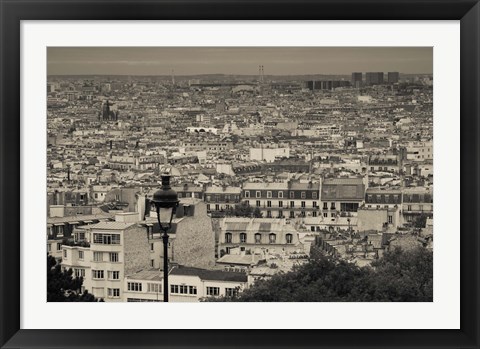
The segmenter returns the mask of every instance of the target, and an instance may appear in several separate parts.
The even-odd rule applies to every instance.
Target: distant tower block
[[[259,65],[259,82],[263,83],[264,81],[264,70],[263,65]]]
[[[173,68],[171,72],[172,85],[175,86],[175,76]]]
[[[119,113],[117,108],[114,103],[110,103],[107,99],[102,105],[102,111],[101,113],[102,117],[101,117],[103,121],[118,121],[118,119]]]

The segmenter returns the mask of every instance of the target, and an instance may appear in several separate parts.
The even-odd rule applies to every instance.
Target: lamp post
[[[168,232],[172,226],[172,220],[179,202],[177,193],[170,187],[170,175],[162,175],[162,188],[154,193],[152,201],[156,208],[157,216],[160,228],[163,233],[162,236],[164,251],[163,255],[164,281],[164,302],[168,302],[168,294],[169,290],[168,279],[168,243],[169,237]]]
[[[347,218],[348,226],[348,230],[351,235],[351,229],[350,222],[351,222],[350,218]]]

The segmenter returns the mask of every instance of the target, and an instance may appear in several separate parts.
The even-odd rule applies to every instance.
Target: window
[[[276,243],[276,234],[272,233],[270,234],[269,235],[269,243],[271,244]]]
[[[107,272],[108,278],[108,279],[113,280],[119,280],[119,271],[109,271]]]
[[[295,218],[295,212],[294,211],[290,211],[289,217],[291,218]]]
[[[229,297],[233,297],[238,295],[238,290],[235,288],[225,288],[225,296]]]
[[[328,217],[328,213],[326,212],[324,212],[323,215],[324,218],[327,218]]]
[[[393,216],[389,215],[388,218],[388,223],[391,224],[393,223]]]
[[[304,208],[306,207],[306,202],[305,201],[301,201],[301,207]]]
[[[335,210],[336,208],[336,206],[334,202],[332,202],[331,205],[331,210]]]
[[[271,201],[267,201],[267,207],[272,207],[272,202]]]
[[[267,218],[272,218],[272,215],[270,210],[267,210]]]
[[[328,210],[328,203],[326,202],[323,203],[323,208],[324,210]]]
[[[271,191],[267,191],[267,198],[272,198],[272,192]]]
[[[92,270],[92,278],[95,279],[104,279],[104,271],[102,270]]]
[[[240,236],[240,241],[241,243],[245,243],[247,238],[247,237],[246,233],[241,233]]]
[[[304,199],[306,198],[306,192],[303,192],[302,190],[301,194],[301,198]]]
[[[419,205],[419,210],[422,211],[423,211],[423,205]]]
[[[218,287],[207,287],[206,290],[206,294],[210,296],[218,296],[220,293],[220,288]]]
[[[283,207],[283,201],[279,201],[278,203],[278,207]]]
[[[153,252],[154,252],[154,243],[150,243],[150,251]]]
[[[149,293],[160,293],[161,291],[161,284],[153,283],[147,283],[147,289]]]
[[[67,249],[63,250],[63,254],[64,258],[67,258],[67,250],[65,250]]]
[[[250,198],[250,191],[245,191],[245,198]]]
[[[232,234],[230,233],[225,233],[225,242],[227,243],[231,243],[232,241]]]
[[[151,259],[150,261],[150,265],[153,269],[154,268],[154,264],[155,260],[153,259]]]
[[[336,217],[336,214],[335,213],[331,213],[331,217]]]
[[[316,191],[313,191],[312,194],[312,199],[317,199],[318,195]]]
[[[189,286],[189,294],[195,294],[196,296],[197,292],[197,287],[195,286]]]
[[[51,252],[51,244],[47,244],[47,251],[50,252]]]
[[[261,243],[261,235],[260,233],[256,233],[255,236],[255,243]]]
[[[95,199],[98,199],[98,193],[95,193],[94,195]]]
[[[410,205],[408,205],[407,208],[408,211],[412,211],[412,206]]]
[[[85,277],[85,269],[75,269],[75,276],[78,277]]]
[[[260,201],[258,199],[256,202],[256,207],[260,207],[261,205]]]
[[[290,193],[290,198],[294,199],[292,198],[294,198],[294,193],[292,190]]]
[[[301,216],[303,217],[307,216],[306,215],[305,211],[301,211]]]
[[[93,254],[94,260],[95,262],[99,262],[103,261],[103,252],[94,252]]]
[[[260,191],[256,191],[256,198],[260,198],[261,196],[261,192]]]
[[[170,286],[171,288],[170,292],[173,293],[179,293],[179,286],[177,285],[172,285]]]
[[[293,240],[293,235],[291,234],[286,234],[286,242],[289,244],[291,244]],[[312,228],[314,228],[313,226]]]
[[[294,201],[290,201],[290,206],[292,209],[295,205],[295,202]]]
[[[129,282],[128,281],[127,286],[128,291],[141,292],[142,290],[142,283],[138,282]]]
[[[109,253],[109,258],[110,262],[118,262],[119,260],[119,254],[116,252],[113,252]]]
[[[313,217],[317,217],[317,212],[315,211],[313,211],[312,214]]]
[[[283,218],[283,211],[281,210],[278,211],[278,216],[279,218]]]
[[[120,296],[120,289],[116,288],[108,288],[107,293],[109,298],[119,298]]]
[[[279,191],[278,194],[278,198],[283,198],[283,191]]]
[[[78,258],[79,260],[83,260],[84,258],[84,251],[78,251]]]
[[[93,239],[95,244],[104,244],[111,245],[109,244],[119,245],[120,243],[120,234],[108,234],[98,233],[94,233],[93,235],[94,239]]]
[[[316,208],[318,207],[318,204],[315,200],[312,204],[313,207]]]
[[[207,204],[207,210],[210,211],[211,207],[210,209],[210,204]]]

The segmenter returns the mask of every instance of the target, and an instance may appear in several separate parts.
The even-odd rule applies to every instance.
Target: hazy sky
[[[234,48],[221,47],[109,47],[53,47],[47,49],[48,75],[80,75],[95,74],[118,75],[170,75],[173,68],[176,75],[212,74],[217,73],[254,75],[258,74],[258,65],[264,65],[264,75],[338,74],[350,74],[355,71],[363,72],[370,71],[397,71],[401,73],[424,73],[431,74],[433,70],[433,49],[429,47],[383,47],[379,48],[351,47],[334,48],[330,47],[238,47]]]

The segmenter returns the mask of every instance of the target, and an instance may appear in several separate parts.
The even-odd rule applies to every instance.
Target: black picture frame
[[[241,347],[264,348],[271,347],[374,348],[479,348],[479,273],[479,231],[478,227],[479,173],[479,83],[480,5],[474,0],[301,0],[153,0],[98,0],[0,0],[1,28],[0,160],[0,208],[0,345],[4,348],[90,348],[99,347],[112,348],[171,347],[175,348],[214,347]],[[21,175],[20,162],[20,21],[25,20],[134,20],[170,20],[174,19],[195,20],[256,20],[461,20],[461,26],[461,288],[461,330],[221,330],[30,330],[20,329],[20,179]]]

